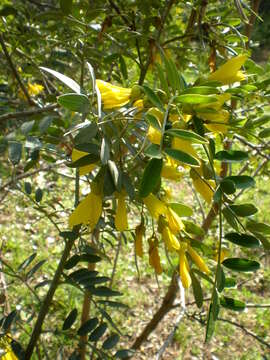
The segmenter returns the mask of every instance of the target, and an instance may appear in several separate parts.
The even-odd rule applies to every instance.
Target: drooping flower
[[[93,230],[97,224],[100,218],[102,211],[102,195],[95,187],[92,183],[92,190],[79,204],[72,213],[69,218],[69,225],[71,228],[77,225],[81,224],[85,225],[89,225],[90,229]]]
[[[210,272],[209,268],[207,266],[204,261],[196,251],[189,245],[188,244],[188,249],[187,247],[188,252],[191,257],[192,260],[196,265],[199,269],[201,271],[207,274],[211,273]]]
[[[191,278],[189,272],[189,268],[186,256],[185,254],[186,250],[186,244],[181,244],[181,247],[179,251],[179,273],[182,284],[185,289],[189,288],[191,284]]]
[[[28,83],[27,88],[28,92],[30,96],[35,96],[39,95],[43,90],[45,88],[41,85],[36,83],[30,84],[32,83]]]
[[[189,154],[190,155],[196,158],[198,158],[197,152],[195,150],[189,141],[184,140],[176,137],[174,137],[172,141],[172,148],[175,149],[182,151]]]
[[[224,85],[232,84],[232,83],[241,81],[245,79],[245,75],[240,69],[247,59],[247,55],[245,55],[241,54],[228,60],[226,63],[219,67],[216,71],[209,75],[208,80],[211,80],[220,82]]]
[[[163,163],[161,175],[164,178],[172,180],[180,180],[183,175],[182,173],[178,171],[178,166],[176,162],[172,159],[168,157],[166,163]]]
[[[97,79],[96,84],[100,92],[103,105],[104,109],[111,109],[118,108],[125,105],[130,101],[132,88],[125,88],[113,85],[109,83],[102,80]]]
[[[91,165],[86,165],[79,168],[79,172],[80,176],[82,176],[89,173],[96,168],[96,164],[89,164]],[[72,156],[72,162],[76,162],[74,161],[78,160],[83,157],[88,155],[88,153],[82,151],[76,150],[78,149],[74,149],[73,148],[71,158]]]
[[[203,198],[209,205],[212,201],[214,193],[213,188],[215,187],[215,183],[213,180],[209,180],[203,179],[198,175],[201,175],[202,174],[198,174],[192,169],[191,168],[190,175],[192,179],[193,185],[195,189]],[[199,172],[200,170],[201,169],[196,170]]]
[[[143,221],[141,224],[136,227],[135,232],[135,250],[136,256],[143,257],[143,237],[145,233],[145,227],[143,223]]]
[[[117,199],[117,205],[115,219],[115,226],[118,231],[126,231],[128,228],[127,211],[125,201],[125,195],[122,191],[121,193],[117,193],[116,197]]]
[[[18,360],[17,356],[16,356],[12,350],[10,343],[11,342],[11,338],[10,338],[6,335],[0,338],[0,359],[3,360]],[[3,352],[3,356],[2,354]]]
[[[168,222],[168,225],[170,229],[173,234],[177,234],[179,232],[184,229],[184,225],[182,221],[175,211],[168,207],[167,210],[166,218]]]
[[[154,195],[152,193],[143,199],[143,200],[150,214],[153,218],[158,219],[160,215],[165,215],[167,212],[167,208],[165,204],[161,201]]]
[[[150,238],[149,240],[148,238],[149,248],[149,265],[154,268],[155,271],[158,275],[162,273],[162,269],[160,261],[160,258],[158,250],[158,244],[157,239],[154,239]]]
[[[179,250],[180,248],[180,244],[178,240],[171,230],[170,227],[166,226],[164,226],[162,232],[162,237],[168,250],[168,251],[172,251]]]

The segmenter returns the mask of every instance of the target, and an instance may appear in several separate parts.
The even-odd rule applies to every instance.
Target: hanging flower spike
[[[161,201],[154,195],[153,194],[149,194],[148,196],[143,199],[144,202],[150,214],[153,218],[158,219],[160,215],[165,215],[167,212],[167,208],[165,204]]]
[[[179,252],[179,273],[182,284],[185,289],[187,289],[190,287],[191,283],[191,278],[189,272],[188,264],[185,253],[186,249],[186,244],[181,244],[181,248]]]
[[[173,234],[168,226],[164,226],[162,232],[162,236],[166,246],[169,252],[170,251],[176,251],[180,249],[180,244],[178,240],[174,234]]]
[[[141,224],[136,227],[135,232],[135,252],[136,256],[143,257],[143,242],[142,242],[144,234],[145,234],[145,227],[143,223],[143,221]]]
[[[74,149],[72,151],[71,159],[72,157],[72,162],[74,162],[85,156],[89,155],[89,153],[88,153]],[[88,174],[93,170],[95,169],[96,165],[97,164],[89,164],[91,165],[86,165],[79,168],[79,172],[80,176],[82,176],[86,174]]]
[[[162,269],[160,262],[160,258],[158,250],[158,245],[157,240],[154,240],[150,238],[148,241],[149,245],[149,265],[154,268],[155,271],[157,275],[161,274],[163,270]]]
[[[102,80],[97,79],[96,84],[100,92],[103,105],[105,110],[110,109],[118,108],[123,106],[127,104],[130,100],[132,88],[125,88],[116,86]]]
[[[125,231],[128,229],[127,212],[125,201],[125,194],[122,192],[116,194],[117,201],[117,205],[115,219],[115,224],[116,230],[121,231]]]
[[[190,173],[190,177],[192,178],[193,185],[195,189],[203,198],[208,204],[211,204],[213,197],[214,193],[215,192],[211,189],[215,187],[215,182],[212,180],[205,180],[207,179],[202,180],[200,176],[193,170],[195,169],[191,169]],[[199,172],[200,170],[198,169],[197,171]]]
[[[9,338],[10,337],[6,335],[2,337],[1,336],[0,343],[0,350],[2,350],[4,351],[4,355],[0,355],[1,360],[18,360],[17,356],[16,356],[12,350],[12,349],[10,345],[11,339]]]
[[[196,265],[200,270],[201,271],[207,274],[211,273],[210,272],[209,268],[207,266],[204,261],[196,251],[190,246],[188,246],[188,252],[191,257],[191,258]]]
[[[79,204],[72,213],[69,218],[69,227],[71,228],[77,225],[81,224],[90,226],[92,232],[99,220],[102,213],[102,195],[97,189],[97,185],[93,183],[91,184],[92,190]]]
[[[208,80],[211,80],[220,82],[224,85],[226,85],[231,84],[235,82],[239,82],[245,79],[246,77],[245,75],[240,69],[245,62],[247,60],[248,56],[243,54],[232,58],[226,62],[226,63],[219,67],[216,71],[209,75]]]
[[[177,234],[179,232],[184,229],[184,225],[180,218],[175,211],[173,211],[169,206],[167,211],[166,218],[168,222],[168,225],[173,234]]]

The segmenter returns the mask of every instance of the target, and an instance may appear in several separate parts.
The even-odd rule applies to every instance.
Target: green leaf
[[[83,94],[74,93],[70,93],[68,94],[60,95],[57,100],[60,105],[66,108],[71,111],[77,112],[85,114],[85,113],[89,112],[90,108],[90,104],[89,100],[87,96]]]
[[[199,236],[204,236],[205,233],[203,229],[199,226],[195,224],[191,221],[186,220],[182,220],[185,226],[185,231],[189,233],[201,237]]]
[[[237,216],[241,217],[245,217],[253,215],[258,212],[258,209],[252,204],[241,204],[237,205],[230,205],[229,207]]]
[[[115,333],[111,335],[103,342],[102,348],[106,350],[109,350],[115,346],[118,342],[120,338],[118,334],[116,333]]]
[[[82,325],[78,330],[78,332],[77,332],[79,336],[83,336],[92,331],[98,325],[98,321],[99,322],[97,317],[95,317],[88,320],[83,324]]]
[[[19,272],[27,268],[35,258],[37,254],[38,253],[34,253],[32,254],[23,261],[18,267],[18,272]]]
[[[9,141],[8,150],[8,155],[9,159],[14,166],[19,164],[20,161],[22,156],[22,144],[18,142],[14,141],[10,142]]]
[[[235,193],[236,189],[235,183],[231,180],[226,178],[221,181],[220,186],[221,189],[225,194],[230,195],[234,193]]]
[[[13,6],[7,5],[3,7],[0,11],[0,16],[6,17],[10,15],[14,15],[14,17],[17,13],[17,11]]]
[[[100,158],[103,165],[107,164],[107,163],[110,158],[110,144],[108,139],[106,138],[108,137],[103,137],[102,140],[101,145]]]
[[[63,231],[58,234],[65,239],[72,240],[74,241],[75,240],[79,237],[79,233],[75,231]]]
[[[103,286],[99,286],[101,287],[94,287],[88,290],[94,295],[96,296],[109,297],[120,296],[123,294],[119,292],[111,289],[109,287]]]
[[[166,134],[168,134],[172,136],[177,137],[184,140],[188,141],[192,143],[203,144],[208,143],[207,139],[206,139],[199,135],[193,132],[185,130],[179,129],[170,129],[166,131]]]
[[[122,180],[121,173],[118,169],[114,161],[108,160],[108,167],[110,171],[115,187],[116,188],[118,192],[120,192],[122,187]]]
[[[222,265],[231,270],[239,272],[252,272],[257,270],[260,268],[260,264],[257,262],[252,260],[241,258],[226,258],[222,263]]]
[[[185,164],[193,166],[199,166],[200,164],[197,159],[196,159],[190,155],[182,151],[176,149],[166,148],[165,147],[164,151],[166,154],[174,159],[179,161]]]
[[[224,217],[228,223],[233,229],[238,230],[238,224],[235,218],[235,216],[231,209],[227,207],[223,209],[222,212],[224,216]]]
[[[182,94],[184,95],[177,96],[175,100],[176,102],[180,102],[180,103],[197,105],[200,104],[208,104],[212,103],[217,102],[217,98],[214,96],[209,95],[191,94]]]
[[[67,86],[75,92],[75,93],[80,94],[80,88],[79,84],[75,82],[75,81],[68,77],[58,72],[48,68],[45,67],[41,67],[39,68],[51,74]]]
[[[78,312],[76,308],[74,308],[69,314],[65,320],[62,327],[62,330],[66,330],[70,328],[74,323],[77,317],[78,313]]]
[[[215,321],[213,315],[213,305],[211,304],[210,303],[208,315],[206,328],[206,332],[205,341],[206,343],[210,341],[214,333],[215,327]]]
[[[202,289],[200,283],[194,274],[192,270],[190,273],[192,281],[192,287],[195,300],[196,304],[198,308],[201,308],[203,304],[203,294]]]
[[[263,223],[259,223],[249,219],[247,223],[246,227],[250,232],[255,233],[253,232],[261,233],[266,235],[270,235],[270,225]]]
[[[195,86],[191,87],[188,87],[184,92],[184,94],[196,94],[207,95],[218,94],[218,90],[214,87],[210,86]]]
[[[31,194],[32,190],[32,188],[31,183],[27,182],[25,182],[24,185],[25,192],[29,195]]]
[[[75,161],[71,163],[67,164],[67,167],[74,168],[82,167],[83,166],[93,164],[99,161],[99,156],[95,154],[88,154]]]
[[[141,181],[139,193],[140,193],[140,197],[145,197],[149,195],[155,188],[159,183],[160,182],[160,178],[162,167],[163,160],[162,159],[152,158],[147,165],[144,171],[143,176]]]
[[[248,160],[248,155],[246,152],[234,150],[223,150],[216,153],[215,158],[216,159],[220,161],[227,162],[239,162]]]
[[[120,302],[107,300],[99,300],[98,303],[114,308],[126,308],[124,309],[128,308],[128,305],[124,304]]]
[[[37,203],[38,201],[38,203],[42,200],[43,194],[42,190],[39,188],[38,188],[35,193],[35,199]]]
[[[93,143],[89,143],[90,142],[86,143],[82,143],[75,145],[75,149],[77,150],[91,154],[99,155],[100,154],[100,150],[98,145]]]
[[[43,260],[39,261],[37,264],[36,263],[33,267],[25,276],[26,280],[30,279],[43,265],[46,261],[47,260]]]
[[[60,0],[60,5],[61,9],[65,15],[69,15],[72,11],[72,4],[73,0]]]
[[[128,75],[126,63],[122,55],[119,56],[120,70],[122,74],[124,79],[127,79],[128,77]]]
[[[245,310],[245,303],[241,301],[237,300],[234,299],[229,297],[224,296],[220,298],[220,305],[223,306],[223,307],[234,311],[241,312]]]
[[[170,96],[170,92],[169,90],[167,81],[165,76],[164,73],[163,69],[159,63],[157,63],[155,64],[157,69],[160,82],[161,87],[163,88],[167,95],[168,96]]]
[[[154,91],[147,86],[145,85],[143,86],[145,94],[151,103],[159,109],[159,110],[164,111],[162,102],[161,101]]]
[[[123,359],[128,359],[134,355],[135,354],[135,350],[129,349],[121,349],[116,352],[114,356],[116,357],[114,358]]]
[[[242,233],[229,233],[225,235],[225,238],[231,242],[237,245],[245,247],[250,248],[260,247],[260,241],[255,237],[254,236]]]
[[[98,341],[105,333],[108,327],[106,323],[101,323],[89,336],[89,341],[94,342]]]
[[[252,177],[244,175],[242,176],[229,176],[224,179],[233,181],[237,189],[245,189],[250,187],[255,186],[255,181]]]
[[[165,56],[164,55],[164,60],[167,76],[169,83],[173,90],[174,95],[176,91],[176,90],[181,91],[181,88],[179,80],[179,75],[176,67],[173,61]]]
[[[265,128],[267,129],[263,129],[259,134],[259,137],[262,138],[268,138],[270,135],[270,128]]]
[[[183,217],[187,217],[192,216],[193,212],[192,208],[188,206],[181,203],[170,203],[168,204],[171,209],[176,212],[178,216]]]
[[[217,266],[217,290],[220,292],[222,292],[225,286],[226,281],[224,272],[222,267],[219,263]]]
[[[226,277],[225,280],[225,282],[224,287],[227,288],[232,288],[236,287],[236,281],[235,279],[230,277]]]
[[[90,139],[94,138],[96,136],[98,129],[97,124],[95,123],[91,123],[79,129],[78,133],[74,138],[75,145],[76,144],[88,143]]]
[[[161,128],[159,123],[156,117],[153,115],[149,113],[147,113],[144,118],[149,124],[150,125],[156,129],[160,131],[161,131]]]
[[[160,146],[156,144],[152,144],[150,145],[146,148],[144,152],[146,156],[148,156],[152,158],[161,158],[162,156],[160,149]]]

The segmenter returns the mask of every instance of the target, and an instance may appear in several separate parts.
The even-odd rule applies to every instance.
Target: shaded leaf
[[[226,258],[222,263],[222,265],[231,270],[241,272],[252,272],[257,270],[260,268],[260,264],[257,262],[252,260],[241,258]]]
[[[77,317],[78,313],[78,312],[76,308],[74,308],[69,314],[65,320],[62,327],[62,330],[66,330],[70,328],[74,323]]]
[[[140,195],[141,197],[145,197],[149,195],[156,187],[159,184],[160,180],[161,173],[163,160],[161,159],[154,158],[150,160],[145,169],[143,175],[140,186],[140,191],[139,189]]]

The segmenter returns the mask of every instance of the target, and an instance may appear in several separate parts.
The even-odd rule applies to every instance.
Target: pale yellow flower
[[[39,95],[43,90],[45,88],[41,85],[36,83],[30,84],[32,83],[28,83],[27,88],[28,92],[30,96],[35,96]]]
[[[145,227],[143,223],[142,223],[136,227],[135,232],[135,250],[136,256],[143,257],[143,237],[145,233]]]
[[[0,340],[0,351],[3,351],[4,353],[4,355],[0,355],[0,359],[3,360],[18,360],[17,356],[13,352],[10,344],[11,340],[8,336],[4,335],[6,336],[1,337]]]
[[[200,271],[205,272],[203,273],[209,274],[210,272],[209,268],[207,266],[204,261],[196,251],[190,246],[188,246],[188,252],[191,257],[191,258],[195,264],[196,264]]]
[[[151,239],[148,240],[149,246],[149,265],[154,268],[155,271],[158,275],[162,273],[162,269],[160,261],[160,258],[158,250],[158,245],[157,240]]]
[[[97,79],[96,84],[100,92],[103,105],[104,109],[111,109],[118,108],[125,105],[130,101],[131,93],[132,89],[130,88],[125,88],[113,85],[109,83],[102,80]]]
[[[182,230],[184,229],[184,225],[182,221],[175,211],[174,211],[169,207],[168,206],[167,211],[166,218],[168,222],[168,225],[172,233],[176,234]]]
[[[172,251],[179,250],[180,248],[180,244],[178,240],[174,234],[173,234],[171,230],[168,226],[164,226],[162,232],[162,237],[168,250],[168,251]]]
[[[184,245],[185,244],[181,245],[181,248],[179,252],[179,273],[182,284],[185,289],[189,288],[191,284],[191,277],[190,277],[188,264],[185,253],[186,250]]]
[[[148,196],[143,199],[144,202],[150,214],[153,218],[158,219],[160,215],[165,215],[167,212],[167,208],[165,204],[161,201],[154,195],[153,194],[149,194]]]
[[[127,211],[125,201],[125,194],[123,193],[117,193],[116,198],[117,196],[117,205],[115,219],[115,224],[116,230],[121,231],[126,231],[128,228]]]

